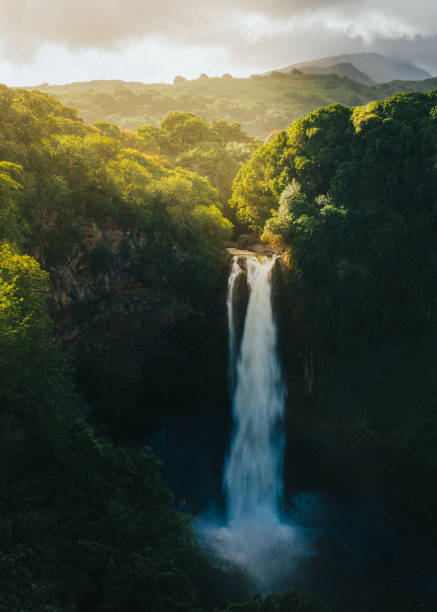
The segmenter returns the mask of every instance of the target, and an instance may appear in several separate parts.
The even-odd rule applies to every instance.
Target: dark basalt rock
[[[164,282],[153,284],[150,280],[153,276],[153,269],[146,270],[138,266],[138,254],[145,244],[144,237],[117,230],[103,233],[97,230],[90,238],[86,250],[78,250],[69,261],[50,270],[52,293],[50,307],[55,323],[57,336],[66,344],[72,347],[77,354],[87,354],[110,349],[125,341],[135,342],[140,331],[146,337],[155,338],[179,320],[194,311],[187,301],[171,294]],[[98,251],[105,253],[104,261],[95,261]],[[148,268],[154,268],[151,262]]]
[[[154,259],[140,256],[147,246],[146,237],[128,232],[90,228],[87,241],[65,262],[50,270],[52,293],[49,306],[55,323],[55,334],[75,357],[78,388],[90,408],[92,422],[116,441],[127,444],[144,443],[173,416],[183,412],[188,423],[192,414],[204,407],[203,397],[209,397],[211,388],[221,389],[211,403],[211,411],[221,414],[227,399],[226,371],[227,347],[225,287],[217,287],[217,300],[203,310],[193,306],[189,299],[175,292],[163,274],[158,253]]]

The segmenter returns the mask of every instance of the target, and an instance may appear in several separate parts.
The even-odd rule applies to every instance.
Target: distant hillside
[[[331,68],[339,64],[351,64],[360,72],[369,77],[373,81],[377,83],[382,83],[394,80],[422,80],[432,77],[429,73],[422,69],[410,63],[391,59],[376,53],[354,53],[328,57],[291,65],[279,70],[281,72],[290,72],[294,69],[298,69],[305,72],[317,68]],[[355,78],[353,76],[345,75],[351,78]]]
[[[188,80],[176,76],[174,84],[109,81],[95,81],[58,86],[42,85],[35,88],[55,96],[64,104],[77,108],[82,119],[89,123],[97,121],[108,121],[123,129],[133,129],[145,125],[157,125],[171,111],[191,112],[208,120],[222,118],[229,122],[239,122],[246,133],[263,139],[273,130],[286,128],[295,118],[303,117],[317,108],[335,103],[351,106],[363,105],[369,102],[386,98],[396,93],[416,91],[426,92],[437,88],[437,78],[420,81],[397,81],[381,84],[374,83],[366,84],[338,74],[305,74],[300,69],[290,73],[274,72],[266,76],[254,75],[249,78],[232,78],[229,74],[219,78],[209,78],[205,75],[195,80]],[[336,65],[336,70],[351,71],[351,66],[340,63]]]
[[[353,64],[346,62],[335,64],[329,66],[317,66],[313,65],[305,66],[301,66],[298,70],[304,73],[311,74],[309,73],[326,74],[336,74],[343,77],[346,77],[357,82],[367,84],[373,84],[374,82],[368,75],[360,71]],[[297,71],[297,68],[293,69]]]

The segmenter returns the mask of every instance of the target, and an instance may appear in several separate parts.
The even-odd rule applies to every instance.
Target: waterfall
[[[234,256],[230,275],[228,280],[227,307],[229,338],[229,375],[231,386],[231,392],[233,392],[235,376],[235,368],[237,353],[237,334],[234,313],[234,303],[235,283],[237,279],[243,271],[238,262],[238,257]]]
[[[242,566],[254,581],[256,588],[262,592],[289,586],[289,578],[298,550],[302,548],[296,530],[281,520],[281,504],[283,493],[283,455],[284,445],[283,422],[286,395],[277,348],[277,331],[272,308],[272,287],[271,278],[275,257],[245,255],[249,296],[242,338],[239,346],[238,320],[235,314],[239,298],[235,280],[243,273],[238,256],[234,257],[228,283],[227,307],[229,330],[229,369],[233,416],[233,430],[230,448],[224,472],[224,487],[227,497],[227,513],[225,526],[206,518],[198,522],[198,529],[205,541],[222,558]]]
[[[279,522],[279,505],[282,498],[282,462],[284,442],[282,424],[285,400],[285,391],[277,349],[277,333],[272,310],[271,272],[276,258],[247,256],[247,277],[250,293],[240,350],[236,360],[236,338],[235,321],[233,316],[234,286],[235,280],[241,271],[237,258],[234,259],[229,281],[228,295],[229,351],[230,356],[231,380],[235,380],[233,399],[234,432],[224,480],[227,497],[227,511],[228,523],[231,527],[242,523],[266,521]]]

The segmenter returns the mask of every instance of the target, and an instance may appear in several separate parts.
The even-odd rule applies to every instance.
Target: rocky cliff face
[[[50,270],[52,288],[51,311],[55,321],[56,333],[63,343],[72,347],[79,355],[111,350],[121,344],[131,344],[147,338],[152,346],[176,322],[194,311],[188,301],[170,294],[164,279],[153,285],[150,279],[153,275],[139,263],[139,254],[146,241],[144,236],[118,230],[103,231],[96,227],[88,228],[86,242],[76,249],[68,261]],[[153,269],[154,263],[150,262],[148,267]]]
[[[50,307],[55,324],[56,335],[75,355],[77,388],[88,405],[93,423],[118,442],[127,444],[146,443],[167,424],[179,422],[179,431],[192,429],[194,421],[202,430],[201,438],[212,426],[216,438],[218,430],[227,428],[227,415],[222,414],[227,402],[227,335],[226,330],[225,287],[217,287],[217,296],[205,295],[205,307],[194,306],[190,298],[174,290],[173,280],[165,277],[171,266],[170,261],[181,261],[177,252],[162,265],[159,248],[152,252],[145,236],[116,229],[104,230],[94,226],[87,229],[85,240],[73,250],[68,260],[50,270],[52,292]],[[222,454],[221,446],[217,456]]]

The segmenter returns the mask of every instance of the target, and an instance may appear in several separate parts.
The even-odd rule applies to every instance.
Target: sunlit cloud
[[[263,0],[189,0],[181,4],[170,0],[50,0],[0,0],[0,80],[9,84],[35,84],[45,81],[54,83],[102,78],[149,81],[171,81],[177,73],[192,78],[203,72],[214,75],[230,72],[236,76],[259,72],[295,62],[314,59],[326,55],[374,50],[415,62],[433,72],[437,72],[436,39],[437,35],[437,5],[427,0],[417,0],[414,4],[404,0],[272,0],[268,4]]]
[[[45,83],[53,84],[94,79],[116,79],[134,81],[171,82],[175,75],[182,75],[188,78],[196,78],[205,70],[205,66],[215,67],[211,75],[220,75],[227,71],[229,63],[226,50],[219,47],[211,47],[205,48],[198,45],[177,45],[169,46],[157,37],[123,45],[118,51],[104,51],[93,49],[87,49],[76,52],[70,51],[58,44],[46,43],[40,48],[30,63],[17,64],[0,58],[0,81],[13,86],[20,86]]]

